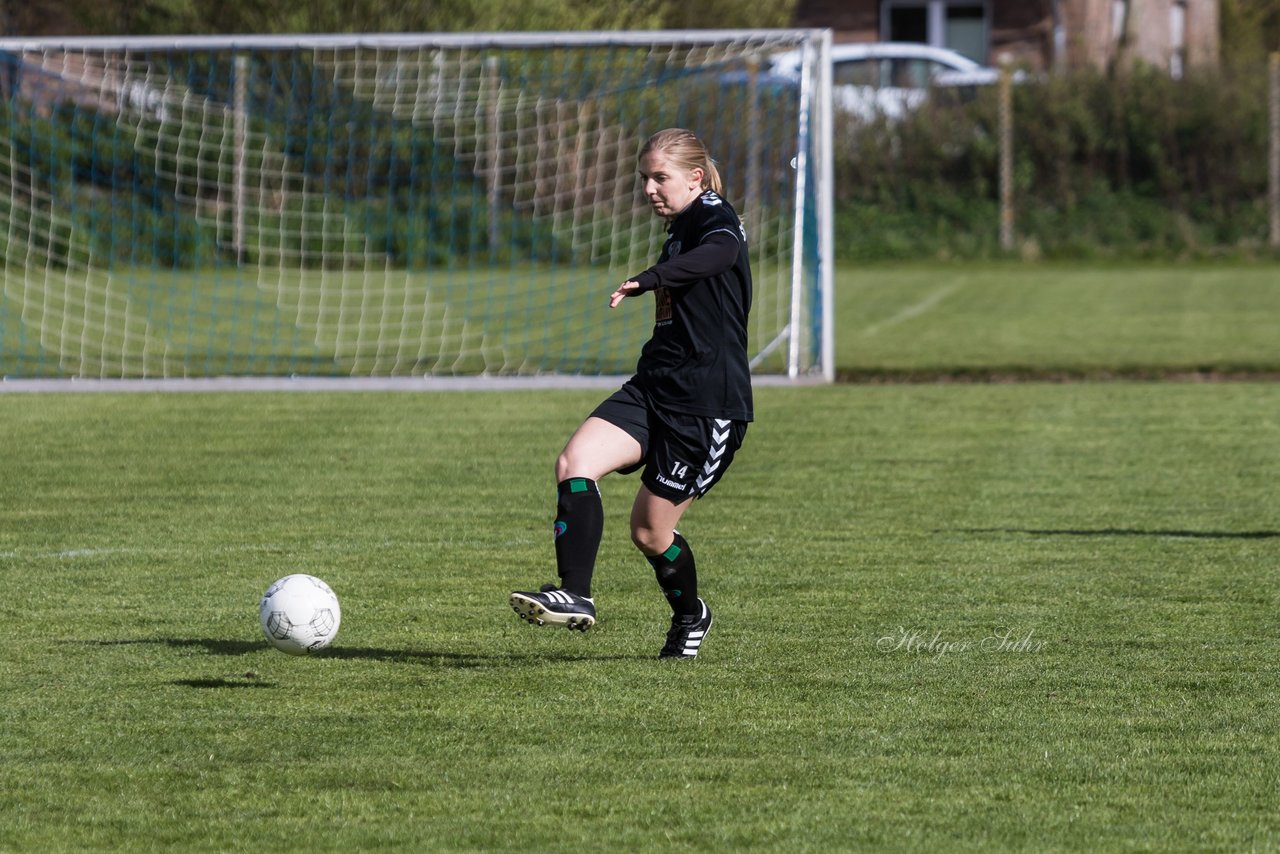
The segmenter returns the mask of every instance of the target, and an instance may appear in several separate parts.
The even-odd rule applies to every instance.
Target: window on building
[[[949,5],[946,10],[945,25],[945,46],[983,64],[987,64],[987,39],[985,10],[980,6],[971,6]]]
[[[881,35],[884,40],[918,42],[951,49],[983,64],[988,63],[989,45],[989,13],[987,0],[882,0],[881,13]]]
[[[1127,22],[1129,5],[1128,0],[1113,0],[1112,5],[1112,24],[1111,33],[1113,43],[1119,44],[1124,38]]]
[[[1175,79],[1181,79],[1184,73],[1186,56],[1186,0],[1175,0],[1170,9],[1170,75]]]
[[[930,43],[928,27],[928,10],[926,5],[909,5],[893,4],[887,11],[888,30],[886,41]]]

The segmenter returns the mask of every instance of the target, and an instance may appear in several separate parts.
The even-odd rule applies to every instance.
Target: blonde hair
[[[669,128],[657,132],[648,138],[639,152],[639,158],[650,152],[662,152],[678,168],[691,172],[694,168],[703,170],[702,187],[723,195],[721,179],[715,164],[701,140],[691,131],[680,128]]]

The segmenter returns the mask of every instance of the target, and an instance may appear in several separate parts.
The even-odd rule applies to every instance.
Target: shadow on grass
[[[1259,539],[1280,538],[1280,531],[1265,530],[1249,531],[1201,531],[1177,529],[1137,529],[1115,528],[1087,529],[1034,529],[1012,528],[969,528],[959,529],[959,533],[985,534],[1016,534],[1038,536],[1107,537],[1149,537],[1203,539]],[[941,529],[934,533],[945,533]]]
[[[277,683],[255,681],[256,677],[247,674],[242,678],[198,678],[174,680],[171,684],[186,687],[202,689],[227,689],[250,688],[275,688]]]
[[[300,658],[355,660],[430,664],[435,666],[465,669],[519,665],[523,666],[581,661],[610,661],[647,660],[653,656],[635,655],[597,655],[568,651],[545,654],[515,653],[470,653],[446,651],[334,646]],[[177,648],[198,648],[213,656],[240,656],[273,649],[266,641],[246,641],[210,638],[155,638],[151,639],[96,640],[80,642],[98,646],[161,645]],[[195,685],[192,687],[232,687],[216,685]],[[179,683],[202,682],[207,680],[184,680]]]

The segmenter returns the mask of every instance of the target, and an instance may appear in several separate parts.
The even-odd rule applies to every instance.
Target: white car
[[[882,115],[891,120],[901,118],[924,102],[931,87],[971,87],[995,83],[999,77],[998,69],[984,66],[954,51],[919,43],[879,42],[875,43],[834,45],[832,49],[834,105],[867,121]],[[798,51],[777,55],[771,62],[768,73],[775,78],[799,80],[801,57]]]

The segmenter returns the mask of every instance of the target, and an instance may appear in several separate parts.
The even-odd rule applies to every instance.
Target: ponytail
[[[702,183],[703,188],[712,190],[719,195],[723,196],[722,182],[717,168],[714,161],[708,155],[704,169],[704,177]]]

